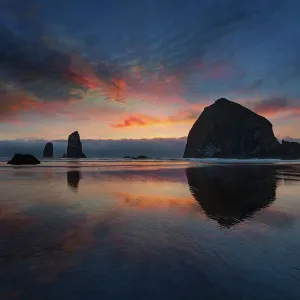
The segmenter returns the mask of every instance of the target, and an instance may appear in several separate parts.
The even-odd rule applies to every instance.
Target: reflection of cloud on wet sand
[[[24,215],[21,210],[16,204],[12,203],[0,203],[0,236],[3,237],[11,236],[14,232],[18,232],[25,228],[30,226],[34,223],[34,219],[32,217]]]
[[[78,262],[70,254],[74,254],[83,249],[93,246],[92,225],[85,215],[79,214],[71,210],[67,203],[58,205],[54,203],[48,204],[44,202],[39,203],[32,201],[29,196],[26,204],[20,201],[0,202],[0,247],[1,251],[0,264],[8,270],[6,276],[9,291],[9,284],[19,271],[12,267],[17,262],[25,262],[29,267],[29,271],[33,273],[38,281],[48,282],[55,280],[60,273],[68,269]],[[25,273],[26,272],[23,265],[19,265]]]
[[[184,169],[160,170],[136,170],[101,172],[96,169],[81,170],[84,175],[84,180],[80,181],[76,198],[69,188],[70,178],[65,170],[52,169],[46,173],[40,169],[34,170],[37,180],[28,182],[29,174],[16,177],[20,187],[14,190],[12,184],[5,186],[7,192],[0,203],[0,245],[2,253],[0,263],[10,270],[6,277],[6,281],[11,281],[17,273],[9,266],[14,266],[16,262],[27,262],[31,269],[23,271],[31,273],[36,280],[46,282],[55,281],[62,274],[82,264],[83,253],[96,251],[102,255],[110,255],[116,260],[129,262],[143,256],[152,255],[159,252],[178,247],[180,236],[173,233],[183,228],[181,221],[195,222],[192,228],[197,231],[197,226],[201,226],[201,222],[209,217],[204,211],[211,212],[208,201],[218,209],[218,201],[225,195],[231,203],[228,208],[219,205],[218,213],[230,218],[237,215],[236,207],[242,208],[242,218],[247,213],[248,221],[240,223],[235,228],[242,230],[248,226],[265,225],[278,228],[291,227],[294,223],[294,216],[270,204],[275,200],[277,184],[276,171],[258,168],[240,173],[226,168],[217,175],[214,171],[204,168],[189,175],[189,182],[196,190],[200,202],[196,201],[189,191],[186,181]],[[254,174],[256,179],[254,183],[247,183],[252,177],[248,175]],[[73,173],[75,180],[74,185],[78,184],[78,173]],[[228,185],[223,186],[221,182],[222,178]],[[29,183],[37,183],[33,189]],[[261,203],[257,203],[257,199],[265,199]],[[221,193],[227,189],[227,194]],[[259,192],[259,188],[266,190]],[[231,201],[238,200],[238,204]],[[232,198],[236,193],[238,197]],[[228,176],[224,179],[221,175]]]
[[[28,218],[20,211],[17,215],[10,213],[0,220],[0,233],[1,239],[0,243],[1,253],[0,263],[7,267],[12,266],[17,262],[27,262],[29,266],[29,272],[32,272],[37,281],[44,282],[50,282],[55,281],[60,274],[80,263],[80,256],[74,256],[78,252],[92,248],[98,245],[100,241],[95,238],[94,234],[94,230],[100,230],[108,235],[118,231],[119,223],[115,221],[117,218],[118,213],[113,211],[106,213],[99,212],[87,215],[82,211],[79,215],[71,212],[68,207],[62,208],[62,206],[46,207],[44,203],[42,207],[37,207],[31,212],[33,221],[27,223]],[[13,267],[8,269],[10,270],[6,275],[7,280],[16,276],[16,271]]]
[[[115,195],[119,200],[119,204],[121,208],[128,209],[137,209],[138,211],[151,212],[155,211],[164,212],[184,214],[197,214],[199,217],[203,215],[200,206],[192,199],[188,195],[185,197],[176,196],[160,194],[155,195],[148,194],[147,191],[143,193],[138,191],[133,193],[121,192],[116,192]]]
[[[61,232],[58,236],[53,239],[48,237],[44,243],[47,247],[42,246],[37,249],[38,253],[39,259],[35,259],[36,253],[30,258],[31,263],[30,270],[35,273],[38,281],[45,282],[50,282],[55,281],[60,274],[65,271],[74,267],[77,263],[81,262],[73,256],[80,251],[85,249],[89,249],[95,246],[96,242],[92,232],[93,224],[90,224],[84,216],[64,225],[60,228]]]
[[[116,172],[99,173],[94,175],[90,174],[90,179],[80,186],[80,191],[95,197],[101,192],[102,195],[106,195],[113,201],[115,206],[119,209],[135,209],[140,211],[152,213],[156,211],[180,214],[193,212],[197,214],[202,210],[196,201],[192,198],[186,185],[186,179],[182,169],[176,169],[172,170],[151,170]]]
[[[19,190],[12,189],[10,185],[6,186],[9,192],[5,198],[9,201],[15,196],[25,195],[27,202],[30,206],[28,212],[30,219],[26,217],[25,211],[20,202],[15,201],[15,209],[9,209],[1,205],[1,210],[5,212],[0,224],[3,229],[0,233],[3,239],[1,243],[4,255],[6,257],[5,264],[9,265],[17,261],[27,260],[30,265],[30,270],[35,276],[38,281],[49,282],[56,280],[57,276],[79,263],[76,253],[99,246],[100,240],[95,236],[95,232],[101,232],[101,240],[105,240],[117,248],[123,244],[126,250],[123,254],[132,257],[133,253],[127,246],[127,242],[121,231],[131,224],[135,224],[137,216],[124,214],[124,209],[132,210],[133,206],[147,212],[160,211],[185,212],[197,211],[198,206],[189,195],[181,181],[182,175],[177,169],[173,174],[166,170],[161,172],[157,171],[135,172],[112,172],[108,174],[94,172],[88,173],[79,188],[80,194],[86,200],[83,201],[73,198],[69,192],[62,188],[68,186],[60,179],[67,174],[58,170],[53,170],[49,177],[49,169],[45,177],[38,174],[44,174],[44,170],[34,170],[38,183],[33,190],[29,184],[21,184],[30,178],[30,174],[21,175],[18,170],[16,175],[21,186]],[[77,185],[80,178],[77,171],[67,173],[68,184]],[[112,200],[108,204],[101,201],[102,194]],[[56,196],[61,192],[60,198]],[[11,273],[8,278],[15,275]],[[92,206],[96,202],[100,204]],[[13,234],[14,240],[10,239]],[[5,235],[1,234],[5,231]]]
[[[168,182],[172,183],[176,182],[181,183],[186,183],[186,178],[183,170],[185,166],[179,166],[176,168],[168,169],[167,166],[159,165],[155,167],[153,166],[147,166],[146,164],[138,165],[134,168],[134,162],[125,168],[120,170],[116,169],[104,173],[90,172],[85,172],[85,176],[95,179],[100,179],[105,181],[113,181],[117,180],[118,182],[123,181],[154,182]]]

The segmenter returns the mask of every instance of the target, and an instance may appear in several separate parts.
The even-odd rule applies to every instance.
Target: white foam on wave
[[[222,158],[183,158],[180,160],[192,161],[196,162],[209,163],[222,163],[239,164],[239,163],[246,164],[255,164],[274,163],[300,163],[300,159],[294,160],[273,159],[263,159],[259,158],[243,159],[232,158],[228,159]]]
[[[277,159],[267,159],[253,158],[249,159],[227,158],[183,158],[179,157],[177,158],[169,157],[153,158],[137,160],[135,159],[113,158],[105,157],[89,157],[91,158],[81,159],[59,158],[48,159],[38,158],[44,163],[48,163],[52,164],[57,162],[60,166],[61,163],[78,163],[81,165],[93,163],[101,162],[114,163],[118,162],[123,163],[125,162],[130,164],[132,163],[155,162],[181,162],[192,163],[215,164],[276,164],[300,164],[300,159],[289,160]],[[0,157],[0,161],[1,165],[5,165],[9,158]]]

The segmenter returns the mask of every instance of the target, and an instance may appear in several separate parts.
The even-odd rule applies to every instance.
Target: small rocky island
[[[66,157],[69,158],[86,158],[86,156],[83,152],[82,149],[82,145],[78,131],[76,131],[69,135],[68,139],[67,152]]]
[[[13,157],[7,164],[18,165],[33,165],[40,164],[40,161],[32,155],[30,154],[15,154]]]
[[[47,142],[49,143],[46,143],[45,148],[44,146],[43,157],[46,158],[53,158],[53,144],[51,142]]]
[[[293,159],[300,158],[300,143],[283,141],[282,144],[277,140],[274,134],[272,125],[270,121],[241,105],[221,97],[211,105],[206,107],[194,124],[189,132],[183,158],[190,158],[276,158]]]
[[[128,156],[124,156],[124,159],[129,159],[140,160],[143,159],[141,160],[146,159],[150,159],[150,158],[144,155],[140,155],[136,157]]]

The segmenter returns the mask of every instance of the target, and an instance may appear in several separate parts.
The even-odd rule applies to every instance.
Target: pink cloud
[[[164,125],[183,123],[193,123],[198,117],[203,109],[205,105],[204,104],[198,105],[200,104],[191,105],[188,109],[178,111],[178,112],[168,116],[158,118],[143,114],[131,115],[125,118],[121,123],[113,124],[112,127],[115,128],[141,127],[143,126]]]

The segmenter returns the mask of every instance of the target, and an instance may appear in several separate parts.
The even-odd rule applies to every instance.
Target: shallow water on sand
[[[300,165],[292,164],[239,165],[194,163],[185,161],[109,162],[79,161],[49,161],[35,167],[14,167],[0,164],[0,299],[204,299],[300,299]]]

